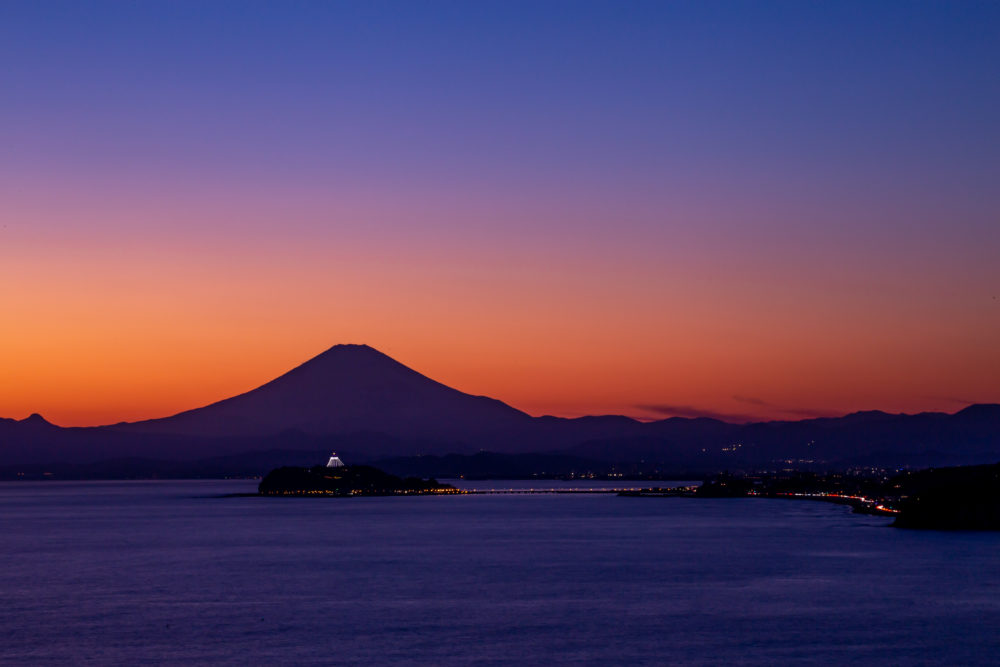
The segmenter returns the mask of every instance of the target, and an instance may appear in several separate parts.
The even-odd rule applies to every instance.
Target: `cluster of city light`
[[[824,492],[811,493],[795,492],[775,493],[779,496],[790,497],[825,498],[849,501],[853,501],[870,507],[878,511],[893,514],[898,514],[900,510],[890,508],[874,499],[870,499],[864,496],[860,496],[848,495]]]

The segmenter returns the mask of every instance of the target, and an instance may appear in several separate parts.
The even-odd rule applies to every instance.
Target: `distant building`
[[[333,452],[330,457],[325,467],[337,468],[335,467],[345,467],[345,465],[339,457]]]

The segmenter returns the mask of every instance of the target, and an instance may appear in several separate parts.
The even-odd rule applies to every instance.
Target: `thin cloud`
[[[749,397],[738,395],[733,395],[732,399],[736,401],[757,406],[766,407],[776,407],[771,404],[761,399],[753,397]]]
[[[780,406],[766,401],[760,398],[737,395],[733,395],[732,399],[738,402],[759,407],[789,415],[805,418],[811,418],[832,417],[843,416],[838,412],[825,409],[805,408],[792,408]]]
[[[967,406],[976,404],[978,402],[971,400],[962,398],[946,396],[923,396],[922,398],[929,400],[948,402],[958,404],[962,404]]]
[[[665,417],[706,418],[733,423],[744,423],[756,421],[758,419],[750,415],[726,413],[684,405],[660,404],[643,404],[634,406],[644,411],[656,413]]]

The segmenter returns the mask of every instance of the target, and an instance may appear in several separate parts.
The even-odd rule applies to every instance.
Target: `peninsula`
[[[707,498],[750,497],[823,501],[851,506],[856,513],[895,516],[894,527],[941,530],[1000,530],[1000,463],[987,465],[946,467],[886,474],[815,473],[799,471],[742,475],[722,474],[709,477],[700,487],[685,489],[626,491],[619,495],[651,497],[685,496]]]

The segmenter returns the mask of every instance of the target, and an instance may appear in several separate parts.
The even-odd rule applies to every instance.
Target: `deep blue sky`
[[[188,163],[194,154],[225,166],[242,157],[271,159],[288,168],[338,169],[345,154],[358,170],[411,176],[412,168],[430,163],[437,173],[462,175],[470,162],[491,178],[554,178],[572,164],[568,178],[642,180],[670,171],[705,170],[787,172],[807,168],[837,179],[888,168],[921,171],[926,179],[968,177],[996,168],[1000,3],[808,2],[490,3],[12,2],[0,7],[0,55],[3,59],[4,123],[17,148],[58,150],[60,159],[84,152],[92,160],[91,142],[102,142],[102,159],[114,163],[137,146],[173,165]]]

